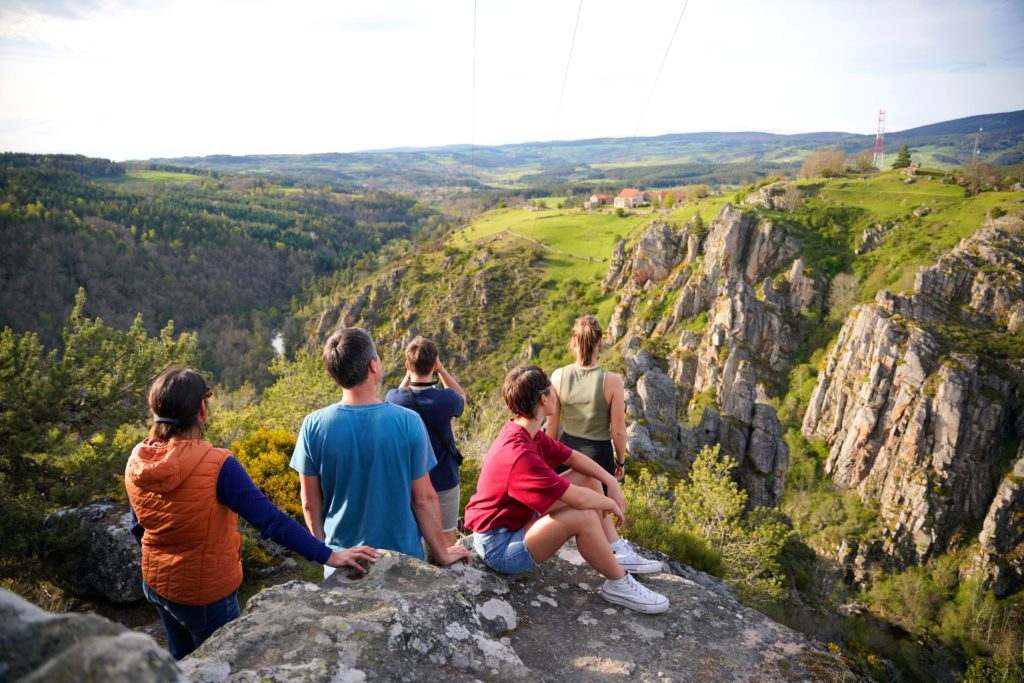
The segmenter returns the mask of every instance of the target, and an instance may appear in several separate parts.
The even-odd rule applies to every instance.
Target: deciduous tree
[[[839,148],[830,148],[816,151],[804,160],[800,170],[800,176],[805,178],[826,177],[832,177],[842,174],[846,166],[846,152]]]

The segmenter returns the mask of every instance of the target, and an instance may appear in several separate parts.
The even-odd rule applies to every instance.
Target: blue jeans
[[[175,660],[180,660],[196,649],[220,627],[238,617],[240,612],[236,591],[226,597],[209,604],[201,606],[185,605],[173,602],[162,597],[143,580],[143,591],[146,598],[157,610],[168,636],[168,649]]]
[[[502,526],[482,533],[474,533],[473,541],[474,549],[485,564],[498,573],[507,574],[516,574],[530,570],[538,566],[530,554],[525,543],[525,528],[512,532]]]

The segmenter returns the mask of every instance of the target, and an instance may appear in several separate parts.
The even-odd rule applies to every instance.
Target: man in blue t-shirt
[[[465,404],[465,391],[440,362],[435,342],[418,335],[406,346],[406,375],[398,388],[387,392],[385,401],[412,410],[418,414],[425,424],[437,463],[430,473],[431,482],[439,498],[443,530],[447,545],[454,545],[460,504],[459,458],[451,426],[451,419],[462,415]],[[437,389],[433,376],[436,371],[443,388]]]
[[[362,545],[398,551],[425,560],[421,537],[426,539],[434,559],[443,566],[467,557],[466,548],[445,543],[438,498],[427,474],[436,464],[423,423],[412,411],[379,401],[377,390],[385,373],[369,333],[359,328],[348,328],[334,333],[324,346],[323,361],[328,374],[342,387],[342,401],[309,414],[304,420],[290,464],[300,475],[304,519],[312,534],[336,550]]]

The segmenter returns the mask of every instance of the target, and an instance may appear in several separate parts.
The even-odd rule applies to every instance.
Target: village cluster
[[[609,194],[592,194],[588,200],[584,202],[583,208],[588,210],[610,204],[616,208],[629,209],[650,205],[652,200],[660,205],[670,195],[677,201],[685,199],[685,193],[681,191],[664,190],[652,194],[636,188],[625,188],[617,195],[613,196]]]

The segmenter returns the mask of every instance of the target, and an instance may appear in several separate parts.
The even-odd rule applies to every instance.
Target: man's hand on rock
[[[468,549],[461,544],[456,544],[444,550],[441,556],[435,558],[440,566],[447,566],[459,561],[466,561],[468,558]]]
[[[356,569],[365,574],[367,570],[359,561],[374,563],[380,557],[381,553],[379,550],[366,546],[357,546],[341,551],[334,551],[328,559],[326,565],[334,568],[338,568],[348,566]]]

